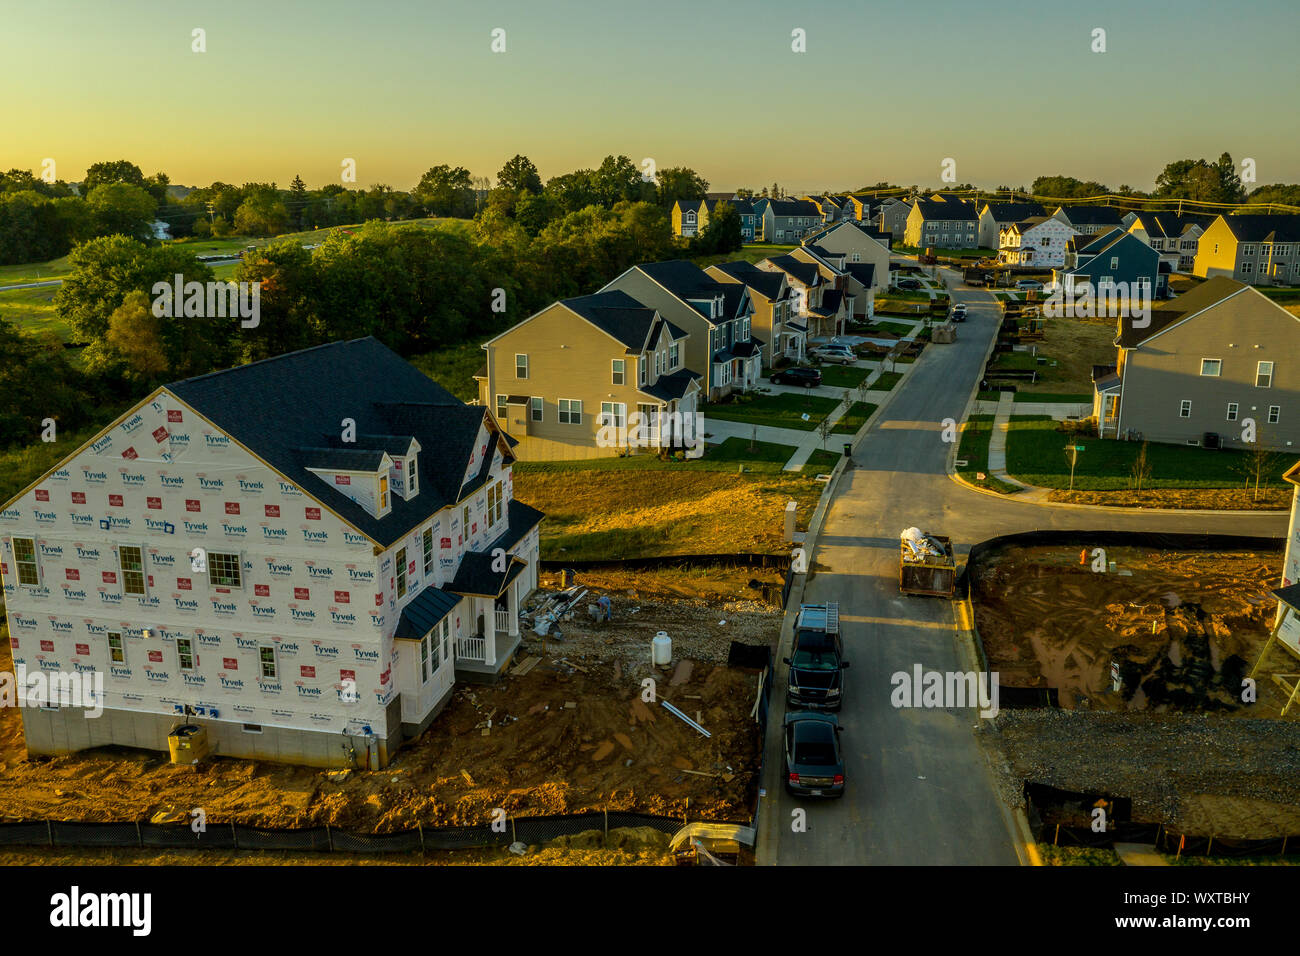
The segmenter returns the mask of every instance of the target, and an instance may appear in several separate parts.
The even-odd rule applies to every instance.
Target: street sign
[[[1079,445],[1075,445],[1077,446],[1073,446],[1075,451],[1081,451],[1085,450],[1085,446]]]

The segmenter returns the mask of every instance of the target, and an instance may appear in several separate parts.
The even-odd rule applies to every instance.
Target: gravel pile
[[[1026,709],[1004,711],[994,720],[981,722],[976,736],[992,754],[1000,795],[1009,807],[1023,806],[1022,785],[1027,780],[1075,791],[1106,793],[1133,799],[1133,820],[1179,826],[1193,816],[1191,804],[1205,797],[1240,798],[1240,803],[1278,805],[1277,819],[1291,823],[1291,811],[1300,806],[1300,723],[1291,720]]]

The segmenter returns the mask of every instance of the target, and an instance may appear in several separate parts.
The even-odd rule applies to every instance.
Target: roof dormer
[[[319,478],[325,485],[366,509],[372,517],[381,518],[390,513],[392,508],[390,478],[393,467],[393,458],[383,450],[359,448],[298,448],[304,469]]]

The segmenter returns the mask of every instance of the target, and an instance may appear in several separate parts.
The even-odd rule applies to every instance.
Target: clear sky
[[[111,0],[4,0],[0,43],[0,168],[33,168],[53,157],[59,178],[77,182],[91,162],[126,158],[179,184],[305,179],[312,188],[338,181],[342,159],[356,159],[358,184],[410,188],[428,166],[447,162],[490,177],[517,151],[530,156],[545,179],[620,153],[666,166],[691,165],[718,189],[779,183],[791,190],[855,188],[881,180],[938,187],[942,160],[956,159],[956,180],[986,186],[1027,184],[1037,175],[1063,174],[1146,190],[1165,163],[1181,158],[1253,157],[1259,183],[1300,181],[1298,0],[1121,0],[977,3],[972,0],[642,0],[401,0],[395,3],[354,0]],[[491,52],[492,29],[505,29],[506,53]],[[1092,53],[1093,29],[1106,29],[1106,53]],[[193,29],[206,30],[206,53],[191,52]],[[794,29],[806,30],[806,53],[791,52]]]

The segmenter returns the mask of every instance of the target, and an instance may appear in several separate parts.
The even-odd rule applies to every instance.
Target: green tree
[[[658,203],[668,209],[678,200],[699,200],[705,198],[710,183],[692,169],[683,166],[657,170],[656,174]]]
[[[503,166],[497,175],[497,184],[499,188],[506,189],[516,193],[521,190],[525,190],[530,193],[540,193],[543,187],[541,179],[536,167],[527,157],[517,154]]]
[[[69,365],[62,342],[52,333],[35,335],[21,332],[11,323],[0,317],[0,353],[4,358],[0,363],[0,449],[15,445],[30,445],[39,439],[44,418],[54,418],[60,428],[71,427],[84,419],[88,409],[95,408],[80,384],[80,377]]]
[[[275,236],[287,231],[289,224],[289,213],[285,204],[275,193],[264,190],[258,190],[246,198],[236,211],[233,222],[236,233],[251,236]]]
[[[1035,179],[1031,187],[1033,195],[1055,199],[1085,198],[1091,196],[1108,194],[1109,188],[1095,181],[1082,181],[1073,177],[1056,175],[1058,176],[1040,176]]]
[[[471,174],[463,167],[452,167],[445,165],[432,167],[424,173],[413,194],[431,216],[441,216],[467,218],[473,215],[476,203]]]
[[[720,254],[739,250],[743,245],[740,214],[733,204],[720,200],[710,212],[706,227],[692,244],[692,253],[697,254]]]
[[[287,205],[290,216],[297,229],[302,229],[309,203],[307,187],[299,174],[295,176],[291,183]]]
[[[545,192],[553,201],[557,208],[566,214],[576,212],[589,206],[599,204],[601,199],[595,185],[595,171],[588,169],[583,169],[552,178],[546,183]]]
[[[121,305],[109,316],[105,338],[105,352],[125,366],[125,378],[149,386],[169,371],[162,333],[163,320],[153,315],[149,296],[142,291],[132,291],[125,296]]]
[[[101,235],[118,234],[142,240],[152,239],[153,225],[157,203],[153,196],[142,187],[124,183],[105,183],[92,188],[87,199],[94,230]]]
[[[600,203],[611,208],[620,201],[654,201],[654,189],[653,184],[644,180],[640,168],[636,166],[630,158],[624,155],[615,156],[608,155],[593,175],[593,185]]]
[[[1300,185],[1276,183],[1258,187],[1251,192],[1248,197],[1249,203],[1276,203],[1300,207]],[[1288,212],[1288,210],[1280,210],[1276,212]]]
[[[98,185],[121,183],[145,188],[147,184],[146,179],[138,166],[126,160],[93,163],[87,170],[81,185],[81,194],[86,197]]]

